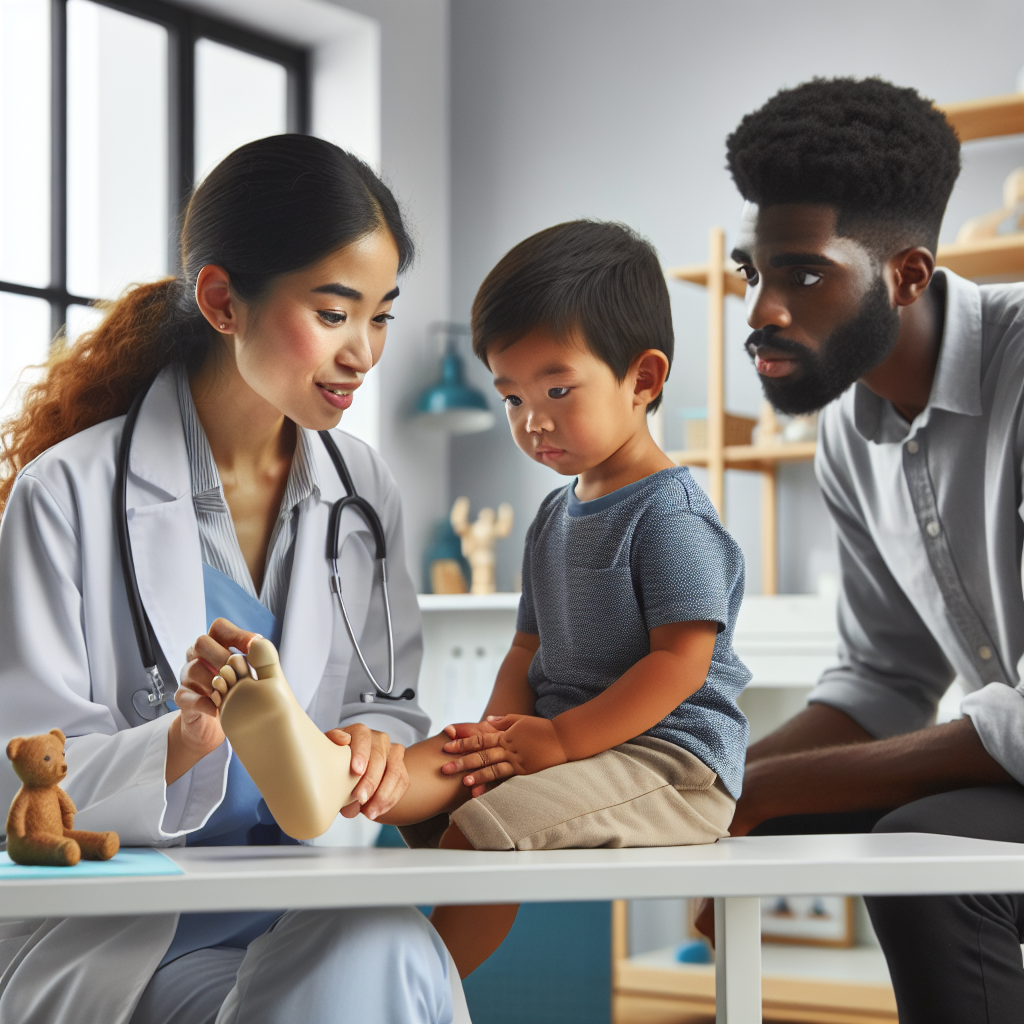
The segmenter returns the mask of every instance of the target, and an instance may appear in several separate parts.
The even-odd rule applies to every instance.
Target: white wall
[[[408,414],[417,393],[437,376],[437,354],[427,345],[429,323],[448,319],[450,292],[450,188],[449,155],[448,0],[339,0],[339,5],[373,19],[380,25],[381,57],[381,173],[396,193],[410,222],[418,248],[417,264],[400,280],[401,296],[396,302],[386,350],[380,365],[380,451],[394,474],[403,497],[410,570],[419,584],[423,548],[434,520],[445,515],[448,503],[448,451],[444,438],[413,429]]]
[[[475,289],[494,262],[521,238],[552,223],[582,216],[624,220],[654,241],[665,265],[704,261],[708,227],[718,223],[734,238],[740,202],[724,166],[724,139],[742,117],[779,89],[817,75],[880,75],[944,102],[1009,92],[1024,61],[1024,6],[1017,0],[934,0],[924,8],[875,0],[807,5],[773,0],[452,0],[452,316],[467,320]],[[510,588],[526,527],[541,497],[563,481],[550,471],[531,463],[514,448],[502,423],[495,430],[452,442],[452,495],[467,493],[475,506],[510,500],[519,519],[513,538],[499,543],[499,588]],[[834,564],[829,524],[807,464],[781,470],[781,589],[793,592],[812,590],[816,573]],[[678,351],[667,395],[669,447],[683,447],[677,407],[706,404],[705,295],[692,285],[672,284]],[[1024,162],[1024,140],[1019,136],[966,146],[964,172],[950,206],[944,240],[970,215],[999,206],[1004,175]],[[758,480],[731,473],[727,490],[728,522],[748,555],[748,592],[759,592]],[[741,347],[746,331],[740,302],[729,302],[727,398],[729,410],[757,414],[760,387]],[[475,378],[491,393],[487,373],[479,366]]]
[[[449,68],[449,0],[182,0],[184,4],[257,28],[312,50],[313,132],[351,150],[377,168],[396,193],[416,237],[419,259],[402,280],[383,360],[366,381],[344,425],[377,447],[393,472],[404,499],[408,562],[415,581],[419,583],[423,548],[433,521],[446,513],[448,502],[448,453],[445,439],[416,432],[409,423],[408,410],[414,395],[437,374],[437,358],[426,342],[430,322],[448,319],[450,293]]]

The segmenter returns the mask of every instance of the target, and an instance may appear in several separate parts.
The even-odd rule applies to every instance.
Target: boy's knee
[[[470,850],[475,849],[456,824],[451,823],[440,840],[440,848],[445,849],[452,849]]]

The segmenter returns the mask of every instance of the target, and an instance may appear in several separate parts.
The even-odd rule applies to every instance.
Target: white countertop
[[[492,594],[483,595],[461,594],[417,594],[419,606],[422,612],[467,611],[517,611],[521,593],[499,592]]]
[[[0,882],[0,916],[7,918],[110,914],[455,903],[529,902],[670,897],[844,894],[896,894],[1024,891],[1024,845],[933,835],[892,833],[863,835],[750,837],[725,840],[710,846],[608,850],[574,850],[526,853],[305,847],[183,847],[165,851],[185,870],[180,876],[9,881]]]

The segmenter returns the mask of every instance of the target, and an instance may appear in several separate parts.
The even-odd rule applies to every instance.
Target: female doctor
[[[363,776],[344,815],[375,818],[395,804],[407,786],[403,747],[422,738],[429,722],[414,702],[360,703],[368,684],[331,591],[324,549],[331,504],[347,493],[317,431],[335,428],[384,346],[399,271],[408,266],[413,249],[394,197],[368,167],[328,142],[289,134],[253,142],[232,153],[200,184],[188,207],[181,242],[181,277],[130,289],[93,332],[56,356],[6,432],[2,457],[10,474],[0,489],[0,741],[60,727],[67,735],[68,791],[78,808],[77,828],[117,831],[123,845],[287,843],[223,736],[209,692],[209,672],[191,645],[220,617],[276,640],[295,695],[319,727],[353,748],[352,768]],[[53,919],[0,924],[0,1024],[271,1024],[347,1022],[450,1022],[463,996],[446,951],[425,917],[411,909]],[[358,491],[380,515],[390,555],[396,694],[416,680],[421,654],[420,622],[413,586],[406,572],[399,496],[390,473],[371,448],[337,430],[332,433]],[[126,410],[144,392],[131,444],[125,508],[139,591],[157,640],[160,674],[174,679],[188,650],[174,709],[151,708],[126,596],[113,519],[115,466]],[[354,632],[371,667],[387,664],[386,628],[372,537],[363,519],[347,508],[342,518],[340,571]],[[0,806],[6,808],[18,784],[13,772],[0,766]],[[246,640],[221,628],[222,646]]]

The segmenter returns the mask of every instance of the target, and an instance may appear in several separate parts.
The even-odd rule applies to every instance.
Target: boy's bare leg
[[[449,775],[443,774],[441,768],[453,760],[453,755],[443,752],[443,744],[450,742],[450,737],[442,733],[407,748],[405,762],[410,781],[409,788],[395,807],[378,819],[381,823],[399,826],[415,824],[443,813],[450,813],[471,797],[471,789],[463,783],[465,772]]]
[[[491,955],[502,943],[515,921],[519,904],[497,904],[499,905],[443,906],[434,908],[430,919],[452,956],[461,978],[465,978]],[[455,824],[449,826],[441,841],[441,849],[474,849]]]
[[[470,798],[471,788],[463,783],[465,772],[446,776],[440,769],[454,759],[441,748],[451,738],[442,732],[407,749],[405,760],[410,780],[409,789],[393,809],[378,819],[384,824],[411,825],[444,813],[450,813]],[[444,906],[434,908],[431,920],[452,955],[461,977],[466,977],[495,951],[507,935],[516,918],[519,904],[474,906]],[[441,848],[472,850],[472,846],[455,825],[449,825],[441,841]]]

